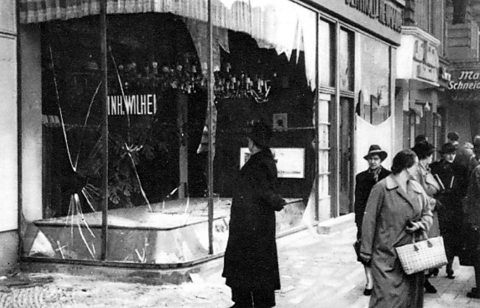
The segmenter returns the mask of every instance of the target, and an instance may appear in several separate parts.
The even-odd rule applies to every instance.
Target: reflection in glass
[[[334,71],[333,69],[335,52],[333,48],[334,44],[332,44],[334,37],[334,24],[327,22],[323,20],[319,20],[319,61],[319,79],[320,85],[325,86],[334,86]]]
[[[353,33],[343,29],[341,29],[339,35],[339,66],[340,90],[346,90],[353,91],[354,69],[354,42]]]
[[[356,109],[356,113],[372,124],[376,125],[381,123],[389,117],[390,113],[390,101],[389,90],[390,67],[389,46],[367,36],[360,36],[362,52],[360,53],[361,59],[361,73],[363,77],[360,81],[360,88],[358,102]]]

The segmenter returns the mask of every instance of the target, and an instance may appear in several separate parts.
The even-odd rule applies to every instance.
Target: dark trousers
[[[275,306],[275,295],[274,290],[258,289],[233,288],[232,288],[232,299],[239,308],[269,308]]]
[[[474,265],[475,280],[476,284],[477,292],[478,292],[480,293],[480,291],[477,289],[480,288],[480,260],[475,260]],[[479,256],[477,255],[476,257],[478,258]]]

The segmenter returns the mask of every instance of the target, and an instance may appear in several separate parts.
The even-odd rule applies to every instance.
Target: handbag
[[[441,236],[430,238],[428,238],[424,230],[425,240],[415,242],[415,236],[412,237],[412,243],[395,248],[402,267],[406,274],[408,275],[424,271],[428,269],[437,268],[447,264],[447,259],[444,246],[443,239]]]

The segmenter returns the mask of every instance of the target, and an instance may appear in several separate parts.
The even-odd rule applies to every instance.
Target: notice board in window
[[[290,178],[303,179],[305,176],[305,148],[271,148],[274,158],[277,162],[277,169],[279,178]],[[247,162],[250,157],[250,153],[248,148],[242,147],[240,150],[240,169]]]

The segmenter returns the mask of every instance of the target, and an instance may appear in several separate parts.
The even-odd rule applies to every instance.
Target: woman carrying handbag
[[[474,269],[476,286],[472,288],[470,292],[467,293],[467,297],[480,299],[480,165],[477,165],[471,172],[469,178],[467,196],[465,201],[464,218],[465,216],[464,222],[466,231],[468,234],[466,238],[468,242],[469,253]],[[480,157],[480,136],[476,136],[474,139],[474,145],[475,161]]]
[[[400,307],[409,308],[423,308],[423,292],[424,272],[407,275],[400,264],[395,248],[403,245],[412,243],[414,234],[427,231],[432,223],[432,215],[425,192],[419,183],[412,179],[418,164],[418,158],[414,152],[408,149],[400,152],[394,157],[391,170],[392,174],[376,184],[373,188],[368,200],[362,226],[362,234],[360,256],[363,262],[371,266],[373,281],[373,291],[370,300],[369,307],[384,308]]]
[[[433,155],[435,147],[427,141],[417,142],[412,149],[418,157],[419,162],[417,171],[414,175],[414,179],[418,181],[428,196],[429,205],[433,215],[433,221],[428,233],[428,237],[436,237],[440,235],[438,215],[436,207],[438,206],[439,202],[434,196],[442,190],[441,187],[430,171],[430,165],[433,160]],[[437,293],[436,288],[429,282],[428,277],[432,274],[438,274],[438,269],[436,268],[426,272],[424,285],[426,293]]]

